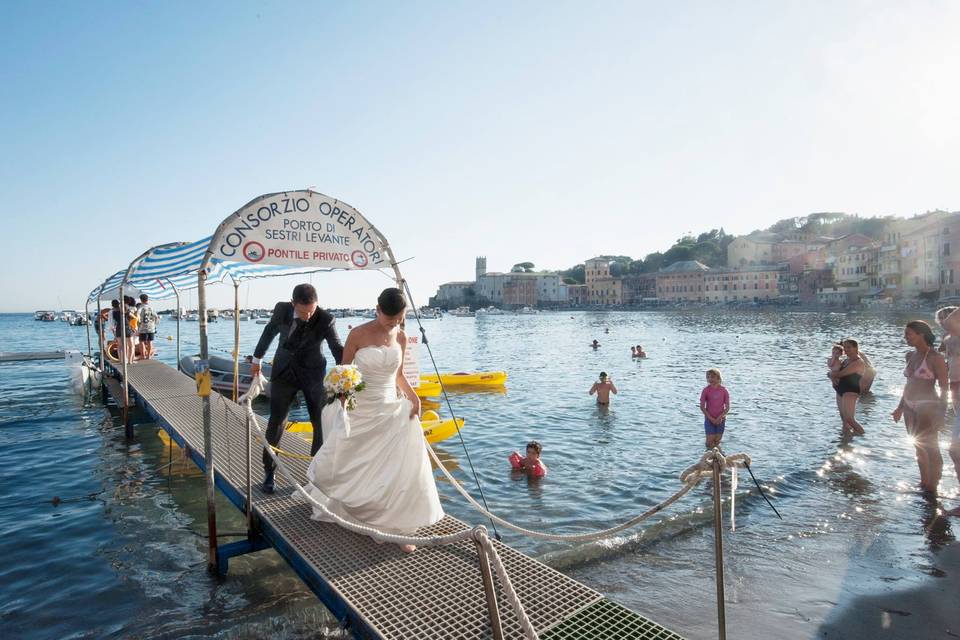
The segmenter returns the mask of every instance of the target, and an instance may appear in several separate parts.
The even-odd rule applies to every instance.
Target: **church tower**
[[[480,277],[486,274],[487,270],[486,256],[476,257],[475,270],[475,281],[479,281]]]

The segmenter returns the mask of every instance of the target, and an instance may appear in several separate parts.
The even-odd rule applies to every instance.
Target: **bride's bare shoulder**
[[[372,321],[357,326],[351,329],[348,335],[348,340],[351,341],[356,348],[360,348],[374,343],[371,329],[374,322]]]

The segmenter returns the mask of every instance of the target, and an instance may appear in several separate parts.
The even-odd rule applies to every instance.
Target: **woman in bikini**
[[[929,325],[923,321],[916,320],[906,324],[903,339],[914,349],[906,355],[906,367],[904,371],[906,382],[900,403],[891,415],[896,423],[903,417],[908,434],[913,438],[921,480],[921,488],[927,492],[936,492],[941,478],[943,462],[939,447],[939,430],[944,421],[948,388],[947,377],[947,367],[943,357],[932,348],[935,342],[935,337]],[[939,394],[935,388],[939,383]]]
[[[836,391],[838,408],[842,423],[842,427],[844,435],[852,433],[856,435],[862,435],[866,432],[855,417],[856,406],[861,392],[861,379],[865,370],[865,364],[858,354],[858,341],[848,338],[843,341],[842,346],[846,358],[839,367],[831,371],[830,377]]]

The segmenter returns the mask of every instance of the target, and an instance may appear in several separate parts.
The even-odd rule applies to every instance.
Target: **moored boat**
[[[234,363],[232,357],[227,354],[211,354],[209,360],[212,377],[212,385],[215,390],[228,392],[233,390],[233,379]],[[244,358],[239,363],[238,390],[242,393],[246,392],[249,388],[253,378],[250,372],[251,363]],[[180,358],[180,368],[182,372],[192,377],[195,375],[196,365],[200,355],[187,355]],[[271,366],[264,362],[261,366],[263,377],[270,378]],[[263,393],[269,395],[269,383]]]
[[[489,371],[487,372],[473,372],[441,373],[438,379],[437,374],[421,374],[421,384],[425,383],[441,383],[445,386],[501,386],[505,384],[508,377],[507,371]]]

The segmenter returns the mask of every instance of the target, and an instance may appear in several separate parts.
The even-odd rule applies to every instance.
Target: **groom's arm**
[[[343,359],[344,347],[340,340],[336,330],[335,318],[331,318],[328,326],[325,332],[324,337],[337,365],[342,364]]]

